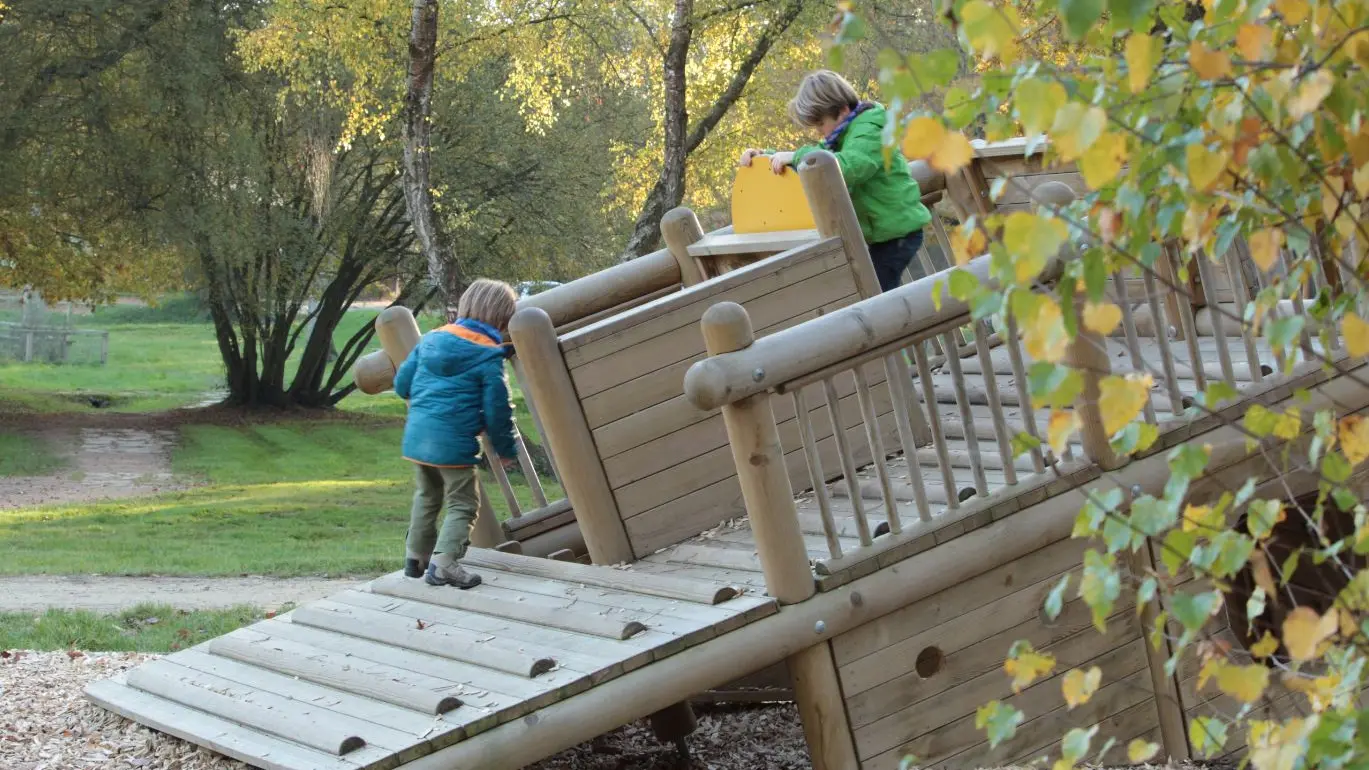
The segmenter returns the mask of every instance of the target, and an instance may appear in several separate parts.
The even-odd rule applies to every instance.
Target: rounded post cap
[[[840,168],[834,155],[826,150],[817,150],[805,155],[797,167],[800,172],[805,172],[828,168]]]
[[[909,173],[918,184],[922,195],[944,190],[946,186],[946,179],[945,174],[935,170],[925,160],[915,160],[908,164]]]
[[[384,309],[376,316],[376,323],[388,325],[397,321],[413,321],[414,317],[412,311],[407,307],[400,305],[395,305]]]
[[[518,309],[511,318],[508,325],[509,335],[516,335],[525,332],[550,329],[554,331],[555,327],[549,314],[540,307],[529,306]]]
[[[694,407],[707,411],[717,409],[729,402],[729,389],[727,385],[727,379],[721,368],[708,359],[694,363],[687,371],[684,380],[684,394]]]
[[[1038,209],[1044,206],[1052,208],[1063,207],[1073,202],[1076,197],[1073,189],[1063,182],[1051,181],[1040,185],[1030,193],[1034,208]]]
[[[691,208],[683,206],[670,209],[662,217],[662,224],[672,223],[682,221],[693,221],[697,222],[697,216]]]
[[[712,305],[703,315],[701,319],[702,331],[710,353],[714,355],[731,352],[745,348],[754,342],[754,330],[748,313],[740,304],[728,301]]]

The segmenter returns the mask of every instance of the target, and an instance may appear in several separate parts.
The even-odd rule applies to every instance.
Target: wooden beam
[[[738,594],[736,587],[704,585],[696,581],[673,579],[668,577],[580,565],[571,563],[473,550],[462,562],[477,568],[483,567],[524,575],[582,585],[586,585],[702,604],[715,605],[732,598]]]
[[[792,656],[787,660],[793,679],[795,696],[814,770],[847,770],[859,767],[851,727],[847,713],[841,685],[832,655],[831,642],[822,642]]]
[[[662,219],[660,228],[668,249],[679,267],[681,282],[685,288],[702,282],[705,278],[704,272],[697,260],[689,251],[689,247],[705,237],[696,215],[689,208],[679,207],[667,212]]]
[[[681,281],[679,267],[668,249],[662,249],[638,258],[583,277],[521,300],[518,304],[519,310],[535,308],[545,312],[557,328],[563,325],[634,300],[642,296],[673,286]]]
[[[840,237],[862,298],[877,296],[881,290],[860,225],[835,156],[825,151],[817,151],[805,156],[797,170],[815,220],[818,232],[823,237]]]

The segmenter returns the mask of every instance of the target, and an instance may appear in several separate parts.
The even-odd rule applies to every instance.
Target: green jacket
[[[894,240],[921,229],[930,222],[931,214],[921,202],[921,189],[908,171],[906,159],[895,145],[889,165],[886,169],[882,136],[887,116],[886,110],[876,103],[856,116],[837,140],[836,155],[866,242],[871,244]],[[816,144],[803,147],[795,151],[792,163],[795,169],[806,154],[826,148]]]

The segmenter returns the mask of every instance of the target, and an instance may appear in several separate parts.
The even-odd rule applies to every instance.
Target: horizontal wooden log
[[[531,679],[555,667],[554,658],[501,649],[496,646],[483,643],[480,635],[447,626],[414,624],[401,617],[381,612],[321,602],[295,609],[290,615],[293,623],[335,632],[413,650]]]
[[[518,304],[519,309],[534,307],[544,310],[558,327],[680,283],[679,266],[666,248],[641,257],[592,274],[523,299]]]
[[[434,679],[381,664],[360,665],[359,661],[285,640],[270,638],[254,641],[230,634],[214,640],[208,645],[211,653],[336,689],[430,714],[441,714],[461,706],[461,698],[437,691],[440,686],[455,687],[456,683]]]
[[[602,567],[587,567],[577,564],[525,557],[518,557],[472,548],[462,562],[473,567],[483,567],[530,576],[635,593],[708,605],[717,605],[737,595],[735,587],[702,585],[694,581],[672,579],[665,577],[628,572]]]
[[[551,612],[542,607],[528,606],[491,599],[473,591],[459,591],[444,587],[434,587],[407,579],[390,577],[374,581],[371,585],[372,592],[402,598],[514,620],[613,639],[628,639],[646,629],[640,621],[616,619],[568,611]],[[561,562],[547,562],[568,567]]]

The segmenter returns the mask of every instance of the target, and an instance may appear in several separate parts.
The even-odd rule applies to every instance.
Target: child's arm
[[[483,408],[486,433],[498,456],[506,460],[518,457],[514,436],[513,411],[510,399],[505,369],[502,360],[495,365],[484,370],[482,386],[483,390]]]
[[[837,159],[848,189],[871,178],[884,167],[883,141],[880,130],[867,123],[852,123],[848,128],[841,149],[833,153]],[[804,156],[822,148],[818,145],[808,145],[794,152],[791,163],[796,169]]]
[[[394,379],[393,388],[395,393],[404,400],[409,400],[412,382],[420,355],[419,346],[415,346],[399,368]]]

